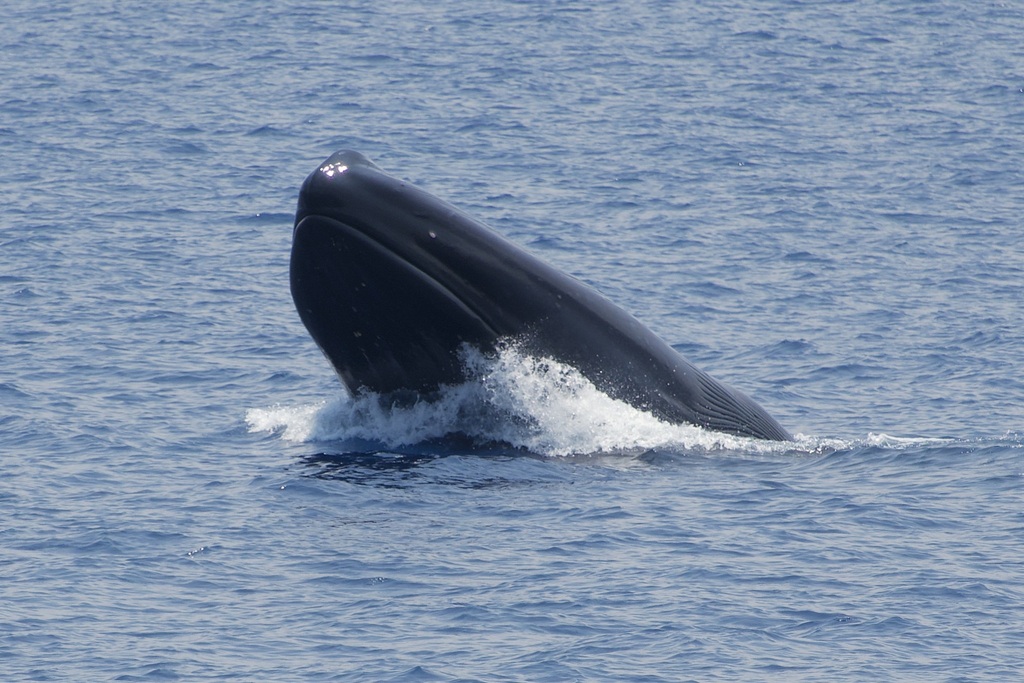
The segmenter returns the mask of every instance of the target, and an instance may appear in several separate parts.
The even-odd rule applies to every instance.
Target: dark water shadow
[[[491,476],[496,463],[507,463],[524,459],[531,462],[548,461],[546,457],[502,443],[480,443],[465,435],[456,434],[398,448],[387,447],[371,441],[349,440],[332,444],[330,449],[298,458],[302,476],[319,479],[390,488],[404,488],[425,483],[475,488],[505,486],[523,482],[531,477],[508,476]],[[526,474],[523,468],[512,468],[515,475]],[[459,461],[459,466],[445,467],[446,462]],[[509,468],[500,468],[509,476]]]
[[[506,487],[571,479],[576,467],[593,467],[614,469],[651,468],[670,471],[680,469],[690,471],[694,468],[735,468],[746,471],[768,468],[814,467],[818,464],[845,460],[844,454],[864,450],[855,443],[844,449],[820,443],[805,449],[802,444],[767,450],[685,448],[627,449],[621,451],[553,456],[539,454],[501,442],[483,442],[464,434],[456,433],[407,446],[391,447],[373,440],[353,439],[323,443],[324,449],[298,458],[298,474],[303,477],[388,488],[402,488],[433,484],[466,488]]]

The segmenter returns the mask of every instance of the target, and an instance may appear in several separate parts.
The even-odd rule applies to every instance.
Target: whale
[[[417,400],[437,395],[441,388],[470,380],[463,356],[467,347],[491,355],[510,343],[525,354],[570,365],[603,393],[669,423],[695,425],[708,430],[764,440],[791,441],[791,435],[754,400],[710,377],[624,310],[592,288],[552,266],[450,204],[413,185],[387,173],[359,152],[344,149],[330,156],[306,178],[299,192],[290,257],[290,289],[300,319],[351,394],[369,392]]]

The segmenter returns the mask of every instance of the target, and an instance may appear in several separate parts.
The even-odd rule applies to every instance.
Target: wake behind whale
[[[300,194],[294,229],[290,271],[292,295],[302,321],[349,391],[356,396],[369,393],[411,406],[475,379],[466,354],[476,352],[494,359],[505,349],[563,366],[610,399],[652,416],[659,423],[690,425],[737,436],[790,441],[790,434],[750,398],[721,384],[697,368],[623,310],[577,280],[558,271],[450,205],[409,184],[391,177],[358,152],[342,151],[330,157],[304,181]]]

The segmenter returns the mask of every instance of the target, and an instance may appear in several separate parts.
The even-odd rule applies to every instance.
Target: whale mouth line
[[[476,306],[455,291],[451,286],[405,254],[389,245],[386,241],[375,238],[371,231],[362,229],[358,225],[348,221],[333,217],[326,213],[306,213],[296,224],[296,232],[302,223],[309,219],[320,221],[343,234],[347,239],[361,243],[367,250],[371,250],[399,265],[425,287],[447,300],[458,303],[459,307],[485,327],[489,333],[499,338],[501,334],[488,321],[488,316]],[[443,267],[434,270],[444,273]]]

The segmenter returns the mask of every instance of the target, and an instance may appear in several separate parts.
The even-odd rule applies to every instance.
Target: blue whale
[[[390,176],[358,152],[343,150],[331,156],[306,178],[299,194],[290,264],[291,292],[301,320],[349,390],[424,396],[467,378],[460,351],[467,344],[488,354],[510,339],[527,354],[552,358],[573,367],[606,394],[671,423],[684,423],[731,434],[773,440],[791,440],[790,434],[757,403],[699,370],[632,316],[574,278],[560,272],[451,205],[410,184]]]

